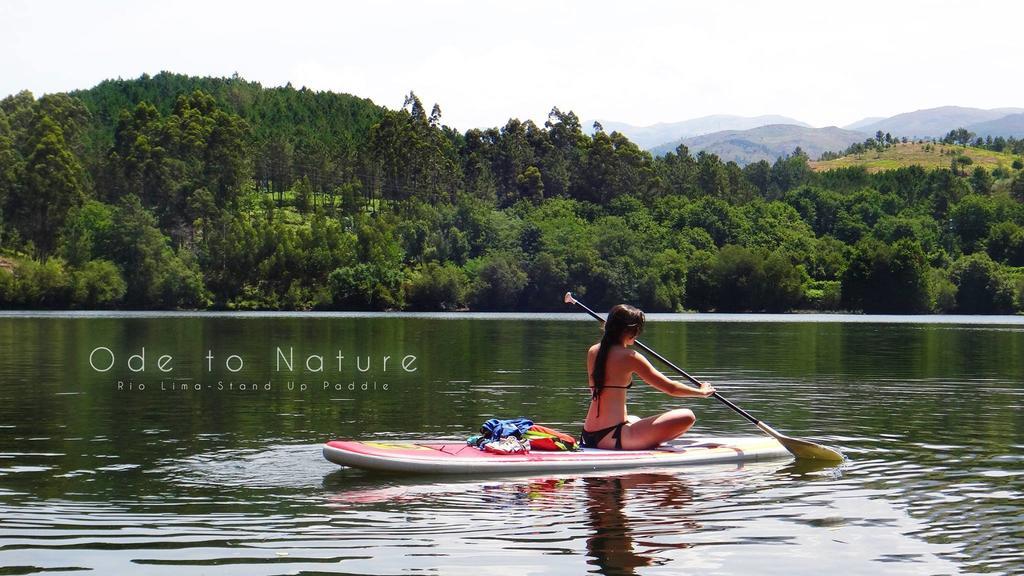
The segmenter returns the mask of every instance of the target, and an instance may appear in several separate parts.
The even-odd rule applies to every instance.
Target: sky
[[[37,95],[92,87],[106,78],[131,78],[163,71],[205,76],[239,76],[269,86],[285,85],[353,94],[396,109],[413,90],[428,108],[435,102],[443,109],[442,122],[459,129],[500,126],[512,117],[543,122],[552,107],[573,111],[586,122],[598,119],[642,126],[715,114],[755,115],[780,114],[818,126],[845,125],[869,116],[882,116],[946,105],[986,108],[1024,106],[1024,75],[1020,71],[1019,25],[1024,19],[1024,3],[1011,1],[912,0],[802,1],[693,1],[657,2],[522,0],[500,3],[481,0],[325,2],[203,1],[0,1],[0,98],[27,89]]]

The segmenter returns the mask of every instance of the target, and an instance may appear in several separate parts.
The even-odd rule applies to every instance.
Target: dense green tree
[[[531,127],[527,134],[530,145],[539,162],[538,166],[542,175],[546,197],[569,197],[579,180],[577,176],[584,157],[587,137],[583,134],[578,117],[572,112],[562,112],[555,106],[549,114],[542,130]]]
[[[653,170],[650,166],[650,155],[641,150],[620,133],[614,132],[610,135],[598,130],[584,152],[584,160],[578,184],[573,190],[574,195],[581,199],[600,204],[605,204],[624,194],[634,194],[645,197],[649,194],[648,185]]]
[[[864,166],[851,166],[814,174],[807,184],[816,186],[845,195],[867,188],[877,188],[880,192],[885,186],[886,177],[879,178],[880,175],[870,174]]]
[[[199,222],[199,227],[202,232],[199,242],[199,261],[204,273],[206,284],[217,304],[223,306],[244,292],[249,293],[242,299],[250,303],[244,308],[261,308],[257,304],[260,295],[268,297],[275,301],[291,280],[291,276],[281,269],[270,272],[271,266],[287,260],[287,254],[299,252],[293,235],[287,233],[282,223],[254,221],[244,215],[221,212],[214,212]],[[258,285],[261,295],[252,293]],[[294,264],[288,268],[299,268]]]
[[[359,263],[354,265],[335,269],[327,277],[329,300],[320,306],[352,310],[388,310],[400,308],[403,304],[402,284],[405,276],[399,271],[375,264]]]
[[[86,158],[83,136],[92,118],[90,112],[81,100],[64,93],[55,93],[42,96],[33,104],[34,117],[33,122],[37,122],[44,118],[48,118],[57,124],[60,128],[66,144],[73,154],[81,161]]]
[[[1013,222],[1005,221],[991,227],[985,243],[987,252],[993,260],[1012,266],[1024,266],[1024,228]]]
[[[831,236],[823,236],[815,242],[812,250],[805,258],[803,265],[808,274],[814,279],[834,281],[839,279],[847,266],[851,249],[844,243]]]
[[[740,209],[740,219],[748,224],[742,227],[741,239],[743,244],[749,247],[764,248],[770,252],[781,248],[802,249],[801,240],[814,238],[813,231],[792,206],[782,202],[765,202],[758,200],[744,205]]]
[[[991,200],[985,197],[976,195],[968,195],[950,211],[952,230],[957,236],[964,251],[970,253],[979,249],[983,240],[987,237],[994,218],[994,210]]]
[[[930,253],[939,248],[940,231],[935,221],[927,217],[914,216],[906,213],[897,216],[885,215],[878,220],[872,232],[872,236],[886,243],[891,244],[901,239],[910,239],[920,244],[926,253]]]
[[[642,264],[648,257],[646,251],[656,247],[642,244],[637,241],[640,237],[625,218],[617,216],[606,216],[595,221],[593,225],[596,230],[594,246],[601,261],[605,264],[603,277],[606,302],[636,301],[639,297],[638,290],[642,275]]]
[[[313,209],[313,188],[307,176],[302,176],[295,184],[293,189],[294,193],[294,204],[297,210],[301,213],[307,213]]]
[[[790,156],[778,159],[772,167],[771,177],[773,186],[780,194],[784,194],[790,190],[808,182],[811,176],[811,170],[808,163],[810,158],[798,146]]]
[[[969,187],[963,179],[956,176],[951,170],[933,170],[928,175],[928,183],[929,193],[932,199],[932,213],[935,219],[944,220],[947,216],[949,209],[969,193]]]
[[[969,131],[962,127],[960,127],[949,132],[942,140],[943,143],[948,144],[958,144],[962,146],[968,145],[975,137],[975,133]]]
[[[30,91],[24,90],[0,100],[0,109],[5,115],[12,134],[14,147],[19,150],[24,151],[28,146],[27,142],[31,133],[31,126],[36,119],[37,104],[34,96]]]
[[[840,195],[829,190],[811,186],[802,186],[786,193],[783,200],[788,204],[796,209],[805,222],[811,226],[815,234],[820,236],[834,233],[842,204]]]
[[[699,187],[697,179],[697,164],[685,145],[680,144],[674,152],[670,152],[657,161],[655,169],[660,172],[662,181],[666,192],[675,195],[694,197],[698,194]]]
[[[531,145],[529,135],[537,133],[537,128],[530,120],[525,123],[511,118],[500,131],[495,131],[491,136],[495,143],[491,166],[497,185],[497,194],[500,205],[507,206],[515,203],[518,199],[518,178],[529,166],[537,164],[534,150]]]
[[[744,175],[759,195],[763,198],[768,198],[771,191],[772,180],[771,179],[771,166],[765,159],[749,164],[743,168]]]
[[[77,207],[70,212],[60,236],[60,252],[64,259],[73,266],[82,266],[95,259],[99,259],[111,253],[115,210],[113,206],[94,200],[88,200],[81,206]]]
[[[745,235],[744,222],[738,214],[736,209],[723,200],[709,197],[705,197],[686,205],[673,223],[676,228],[694,227],[703,229],[709,234],[717,246],[737,242]]]
[[[527,274],[528,280],[524,293],[524,297],[528,308],[532,310],[547,311],[558,311],[565,308],[561,298],[565,291],[574,289],[569,282],[569,268],[564,260],[546,252],[539,252],[531,263]]]
[[[162,119],[156,108],[151,104],[143,102],[136,106],[132,112],[122,111],[114,135],[114,145],[108,156],[108,175],[101,183],[109,188],[106,192],[114,198],[127,194],[135,194],[147,205],[162,211],[174,210],[181,207],[172,195],[172,166],[166,158],[167,152],[162,132]]]
[[[536,203],[542,201],[544,197],[544,187],[542,175],[539,169],[535,166],[529,166],[517,179],[520,197]]]
[[[802,293],[803,278],[799,269],[792,264],[787,257],[778,252],[772,252],[764,261],[764,284],[759,308],[769,312],[785,312],[796,306],[801,299]]]
[[[993,183],[994,183],[992,175],[984,167],[978,166],[973,170],[971,177],[971,186],[974,192],[978,194],[989,195],[992,191]]]
[[[965,176],[967,173],[967,167],[973,164],[973,158],[963,154],[952,157],[950,170],[957,176]]]
[[[101,259],[86,262],[83,267],[72,273],[71,286],[72,293],[71,299],[74,304],[81,307],[91,309],[112,307],[120,303],[127,291],[127,285],[119,269],[110,261]]]
[[[217,108],[207,112],[210,116],[212,124],[205,142],[202,159],[202,187],[211,191],[220,206],[232,204],[242,192],[243,187],[251,175],[252,168],[250,159],[251,129],[248,123],[240,117]],[[202,98],[197,93],[192,98]]]
[[[289,189],[293,181],[294,145],[281,136],[277,136],[260,143],[259,155],[255,167],[254,175],[263,188],[277,195],[279,202],[283,200],[283,193]]]
[[[0,246],[3,245],[5,215],[4,211],[7,201],[20,181],[21,160],[14,145],[14,136],[2,106],[0,106]]]
[[[711,285],[716,289],[714,299],[719,310],[728,311],[756,311],[760,302],[760,294],[765,282],[763,264],[760,255],[740,246],[725,244],[714,258],[711,268]]]
[[[0,276],[5,277],[0,282],[0,306],[30,308],[63,308],[71,305],[72,287],[71,277],[63,260],[51,257],[40,260],[31,259],[20,261],[13,274],[0,270]]]
[[[932,296],[932,304],[931,311],[938,313],[952,313],[956,311],[957,301],[957,287],[949,278],[948,273],[944,270],[933,269],[930,273],[929,278],[929,290]]]
[[[528,282],[527,274],[523,270],[518,259],[514,255],[507,253],[495,253],[484,258],[477,271],[475,283],[472,289],[472,302],[475,309],[484,310],[511,310],[517,307],[523,290]]]
[[[916,205],[928,197],[930,193],[928,189],[930,172],[917,165],[911,165],[881,172],[869,176],[863,166],[855,167],[845,171],[854,170],[860,175],[861,187],[867,186],[877,189],[879,193],[888,198],[898,198],[907,205]]]
[[[962,258],[956,261],[951,268],[951,279],[957,287],[956,303],[958,312],[969,314],[998,314],[1011,312],[1014,298],[1013,287],[1009,279],[985,253],[980,252]]]
[[[208,294],[203,284],[202,275],[195,261],[182,252],[175,252],[171,247],[168,237],[159,230],[155,216],[143,206],[136,196],[128,195],[121,200],[113,214],[109,242],[111,259],[124,271],[127,288],[125,295],[125,304],[136,307],[200,308],[209,304]]]
[[[108,194],[114,199],[130,194],[139,197],[144,205],[156,212],[163,227],[172,229],[191,224],[188,218],[189,204],[196,204],[192,197],[199,190],[207,190],[216,206],[223,207],[233,203],[250,175],[249,144],[249,127],[242,119],[218,108],[212,95],[198,91],[178,97],[170,114],[163,118],[155,106],[147,102],[139,103],[131,113],[122,112],[115,130],[105,183],[110,188]]]
[[[801,302],[801,306],[811,310],[820,310],[824,311],[841,309],[842,305],[841,292],[841,282],[832,280],[809,280],[802,285],[803,297]]]
[[[713,283],[717,290],[718,309],[725,311],[782,311],[790,309],[798,303],[802,295],[800,274],[784,255],[775,252],[767,255],[740,246],[726,245],[719,251],[712,266]]]
[[[842,300],[845,307],[872,313],[894,313],[903,312],[916,313],[928,311],[931,305],[928,282],[928,265],[923,251],[919,243],[909,239],[898,240],[890,246],[873,239],[867,239],[858,243],[850,262],[842,278]]]
[[[1011,196],[1016,200],[1020,202],[1024,202],[1024,172],[1020,172],[1014,179],[1011,186],[1010,191]]]
[[[27,146],[31,151],[26,159],[22,175],[23,183],[16,187],[9,201],[9,210],[23,237],[33,243],[39,254],[44,255],[50,254],[56,246],[57,233],[61,229],[69,211],[83,202],[86,194],[86,175],[78,160],[67,145],[61,127],[47,116],[40,116],[31,127],[32,134]]]
[[[213,97],[218,108],[229,114],[237,115],[251,125],[257,144],[253,150],[267,151],[267,142],[278,142],[291,149],[294,145],[306,146],[312,142],[325,145],[333,159],[345,157],[356,147],[365,144],[371,126],[378,121],[384,110],[370,101],[345,94],[298,89],[292,87],[264,88],[260,84],[237,78],[201,78],[163,72],[154,76],[144,75],[138,79],[104,81],[90,90],[74,92],[70,95],[84,102],[100,125],[93,125],[96,132],[87,139],[90,148],[99,148],[100,157],[113,140],[113,129],[121,111],[131,109],[140,102],[151,102],[163,116],[171,114],[179,96],[200,91]],[[291,176],[282,180],[272,179],[279,192],[291,186]],[[258,165],[267,166],[267,156],[260,151]],[[266,182],[266,172],[257,171],[257,177]]]
[[[728,174],[724,165],[716,155],[701,150],[697,155],[697,183],[703,195],[715,198],[726,198],[729,191],[729,181]]]
[[[459,267],[452,264],[441,265],[435,262],[431,262],[426,264],[412,274],[404,288],[406,303],[411,310],[454,310],[462,308],[465,304],[469,284],[465,274]]]
[[[644,268],[638,289],[638,300],[641,307],[646,310],[655,311],[677,312],[683,309],[685,298],[687,263],[684,257],[675,250],[670,248],[653,255],[648,265]]]
[[[706,312],[714,309],[718,299],[718,288],[715,277],[715,265],[716,261],[715,254],[712,250],[697,250],[690,256],[689,267],[686,271],[686,307],[697,311]]]
[[[413,92],[406,97],[404,107],[396,112],[387,112],[378,124],[374,125],[370,132],[369,151],[373,157],[374,189],[379,189],[382,198],[395,201],[401,205],[414,196],[428,201],[451,200],[456,196],[461,175],[453,144],[448,133],[440,129],[440,109],[435,105],[429,116],[420,100]],[[521,172],[512,175],[511,186],[515,187],[515,179]]]

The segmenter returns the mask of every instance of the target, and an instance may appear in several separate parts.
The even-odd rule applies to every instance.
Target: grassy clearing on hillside
[[[956,145],[908,143],[896,145],[880,152],[874,151],[848,156],[826,161],[813,161],[809,163],[813,170],[820,172],[854,166],[864,166],[868,172],[875,173],[918,164],[926,169],[941,168],[949,168],[954,157],[964,155],[969,156],[974,163],[967,168],[971,170],[977,166],[982,166],[990,171],[1000,166],[1009,171],[1013,162],[1018,157],[1012,154]]]

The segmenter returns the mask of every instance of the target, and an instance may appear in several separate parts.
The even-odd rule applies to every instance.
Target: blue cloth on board
[[[490,419],[484,422],[480,429],[480,434],[472,436],[467,439],[467,444],[474,445],[483,450],[488,443],[500,441],[502,438],[511,437],[521,438],[533,425],[533,421],[526,418],[521,417],[513,419],[503,420],[495,418]]]
[[[502,420],[495,418],[487,420],[482,426],[480,431],[482,435],[492,442],[508,436],[522,437],[533,425],[533,421],[526,418],[521,417],[516,419]]]

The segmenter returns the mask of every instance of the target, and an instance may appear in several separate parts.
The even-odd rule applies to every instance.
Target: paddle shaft
[[[636,339],[635,344],[646,352],[653,356],[695,384],[700,386],[701,382],[651,348]],[[715,391],[712,396],[742,416],[753,424],[760,426],[761,422],[750,414]],[[604,323],[605,319],[581,302],[573,298],[573,303],[585,311],[591,316],[600,322]]]

